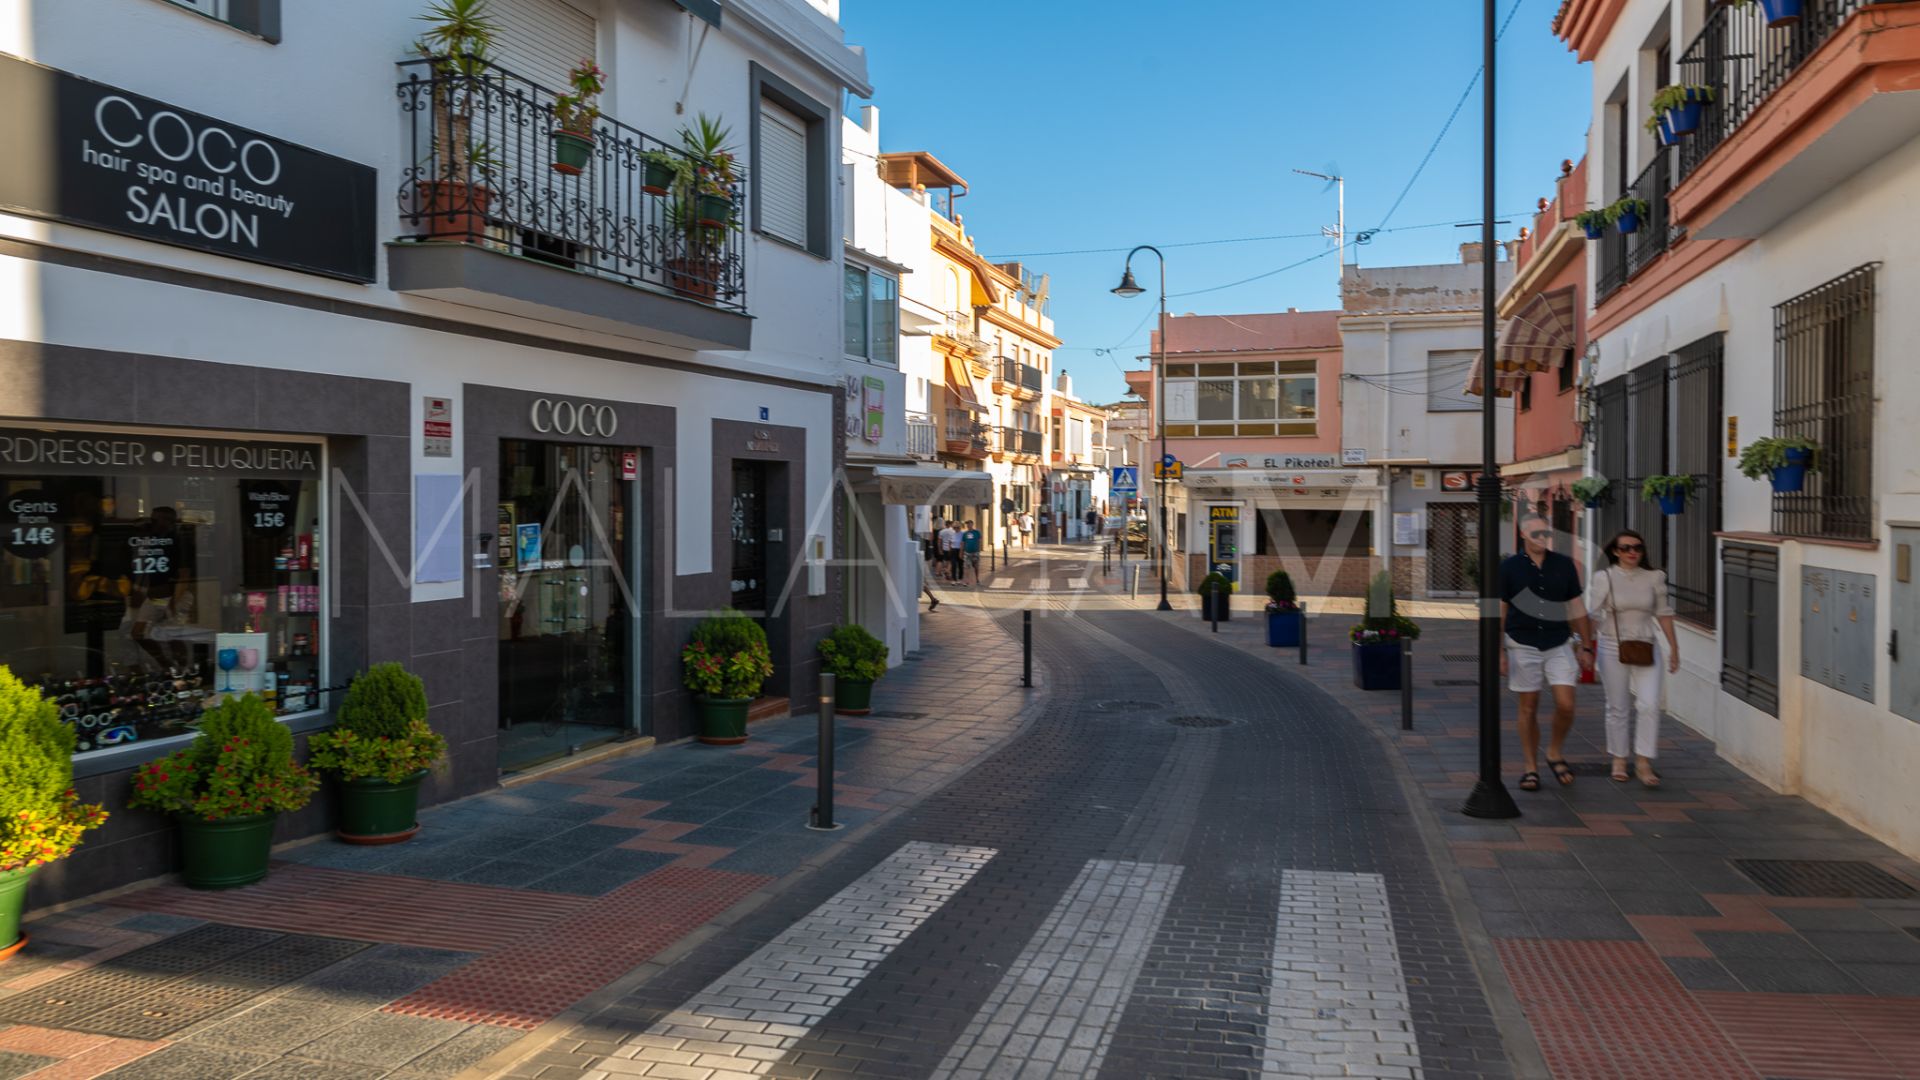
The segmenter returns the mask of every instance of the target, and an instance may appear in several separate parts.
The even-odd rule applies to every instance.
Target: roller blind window
[[[760,104],[760,159],[755,164],[760,190],[760,228],[764,232],[803,247],[808,243],[807,226],[809,199],[807,141],[807,121],[764,97]]]

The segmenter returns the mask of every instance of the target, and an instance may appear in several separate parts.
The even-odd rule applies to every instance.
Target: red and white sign
[[[1478,472],[1466,471],[1442,471],[1441,476],[1440,490],[1452,492],[1465,492],[1475,490],[1478,476]]]
[[[427,457],[451,457],[453,432],[451,402],[448,397],[423,397],[423,455]]]
[[[638,475],[638,456],[636,451],[623,451],[620,456],[621,466],[621,480],[626,481],[636,480]]]

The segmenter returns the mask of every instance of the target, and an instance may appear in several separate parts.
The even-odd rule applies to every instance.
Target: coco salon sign
[[[0,154],[0,208],[219,254],[359,282],[375,280],[375,169],[145,97],[0,54]]]

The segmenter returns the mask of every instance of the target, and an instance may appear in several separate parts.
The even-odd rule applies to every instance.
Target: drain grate
[[[926,718],[927,714],[919,712],[880,711],[876,710],[868,714],[869,718],[904,720],[917,720]]]
[[[369,947],[365,942],[210,925],[118,957],[89,969],[0,1001],[0,1020],[135,1039],[158,1039],[243,1004],[276,987],[329,966]]]
[[[1149,711],[1166,707],[1166,703],[1138,700],[1109,700],[1096,703],[1094,707],[1097,711],[1122,713]]]
[[[1917,895],[1914,888],[1871,863],[1860,861],[1788,860],[1749,860],[1729,860],[1733,866],[1758,884],[1770,895],[1789,897],[1882,899],[1907,899]]]
[[[1440,658],[1443,662],[1460,663],[1477,663],[1479,654],[1447,653],[1441,653]]]
[[[1191,715],[1183,715],[1168,718],[1166,722],[1178,727],[1199,729],[1224,727],[1231,725],[1234,721],[1224,718],[1211,716]]]
[[[1434,686],[1478,686],[1479,679],[1459,678],[1438,678],[1431,680]]]

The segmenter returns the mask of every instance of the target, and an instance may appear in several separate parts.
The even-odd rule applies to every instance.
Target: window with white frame
[[[896,279],[859,265],[847,265],[844,271],[843,302],[843,334],[845,355],[896,366],[898,359],[898,295]]]
[[[1223,363],[1168,364],[1165,381],[1167,434],[1175,436],[1267,436],[1314,435],[1317,431],[1317,379],[1314,359]]]
[[[1483,406],[1480,398],[1466,394],[1466,386],[1477,351],[1472,350],[1431,351],[1428,355],[1427,376],[1427,409],[1431,412],[1455,412],[1480,411]]]

